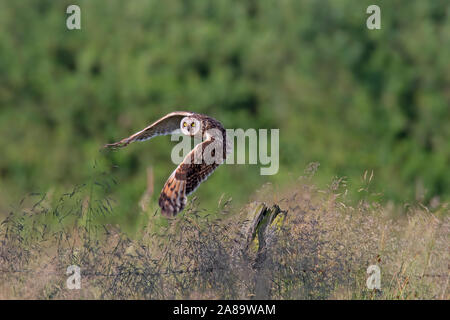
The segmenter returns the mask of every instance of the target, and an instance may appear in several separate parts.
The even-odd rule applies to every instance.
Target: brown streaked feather
[[[194,164],[190,165],[187,176],[186,183],[186,196],[192,193],[198,188],[200,184],[208,178],[220,164],[212,163],[214,164],[207,164],[204,163],[200,164]]]
[[[159,199],[159,206],[161,207],[161,211],[164,216],[171,217],[175,216],[179,212],[183,210],[186,204],[187,199],[186,196],[186,181],[177,179],[173,173],[167,181],[164,186]]]
[[[142,141],[150,139],[155,136],[161,135],[165,135],[170,134],[180,128],[180,123],[183,118],[194,114],[191,112],[181,111],[177,111],[168,114],[147,127],[140,131],[134,134],[115,143],[107,144],[103,147],[108,148],[120,148],[126,146],[132,142],[137,141]]]
[[[219,140],[223,142],[223,161],[229,151],[226,143],[226,131],[220,122],[206,115],[191,112],[181,111],[170,113],[142,130],[134,134],[115,143],[105,145],[104,148],[117,148],[124,147],[133,142],[147,140],[159,135],[174,134],[180,127],[181,120],[185,117],[191,117],[200,121],[200,134],[202,138],[208,138],[204,142],[197,145],[185,158],[167,180],[161,192],[159,200],[159,204],[162,210],[162,214],[169,217],[173,217],[178,213],[183,210],[186,204],[188,195],[195,191],[198,187],[221,163],[216,163],[208,164],[196,157],[202,156],[206,146],[214,141],[219,142]],[[220,134],[210,133],[208,129],[218,129]]]
[[[187,199],[186,197],[197,189],[202,182],[207,179],[220,164],[216,163],[208,164],[204,162],[200,163],[195,163],[193,158],[200,154],[198,150],[204,150],[206,146],[212,142],[211,138],[199,144],[187,155],[183,161],[175,170],[171,175],[165,184],[161,192],[159,200],[159,204],[162,210],[162,214],[171,218],[184,209]]]

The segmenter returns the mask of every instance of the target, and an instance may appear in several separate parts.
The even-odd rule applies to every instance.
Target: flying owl
[[[185,135],[203,139],[201,143],[194,147],[168,178],[161,192],[159,199],[159,204],[162,214],[167,217],[173,217],[184,209],[187,200],[187,196],[194,192],[204,180],[206,180],[212,173],[225,159],[228,151],[227,146],[226,131],[220,122],[213,118],[205,115],[191,112],[181,111],[177,111],[168,114],[142,130],[134,134],[115,143],[105,145],[104,148],[119,148],[124,147],[133,142],[148,140],[156,136],[161,135],[175,134],[180,132]],[[217,149],[221,152],[216,155]],[[207,151],[210,156],[206,156]],[[213,157],[215,161],[210,161]]]

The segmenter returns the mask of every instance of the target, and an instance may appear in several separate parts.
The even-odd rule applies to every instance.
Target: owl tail
[[[184,209],[187,200],[186,195],[186,180],[180,180],[175,177],[175,174],[172,174],[169,178],[164,186],[160,195],[159,201],[159,205],[161,208],[161,212],[164,216],[169,217],[174,217],[178,213]]]

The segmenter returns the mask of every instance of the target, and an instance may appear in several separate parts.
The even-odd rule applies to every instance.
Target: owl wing
[[[185,158],[181,164],[176,168],[166,182],[160,194],[159,203],[163,215],[169,217],[173,217],[178,213],[184,209],[187,200],[187,196],[195,191],[202,182],[207,179],[220,164],[215,162],[208,164],[203,161],[194,161],[202,154],[205,147],[213,142],[213,138],[209,138],[195,147]]]
[[[120,148],[126,146],[132,142],[137,141],[142,141],[150,139],[155,136],[171,134],[180,128],[180,122],[184,117],[189,116],[193,114],[192,112],[177,111],[168,114],[147,127],[140,131],[134,134],[115,143],[105,145],[104,148]]]

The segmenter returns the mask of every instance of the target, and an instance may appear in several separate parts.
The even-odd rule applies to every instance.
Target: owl
[[[133,142],[138,141],[145,141],[159,135],[165,135],[179,133],[192,137],[201,138],[202,142],[194,147],[168,178],[161,192],[158,203],[161,208],[161,213],[167,217],[173,217],[184,209],[187,200],[187,196],[194,192],[199,186],[204,181],[210,176],[219,165],[223,163],[229,150],[227,150],[227,141],[226,132],[221,123],[213,118],[206,115],[191,112],[181,111],[177,111],[168,114],[142,130],[134,134],[115,143],[105,145],[104,148],[119,148],[124,147]]]

